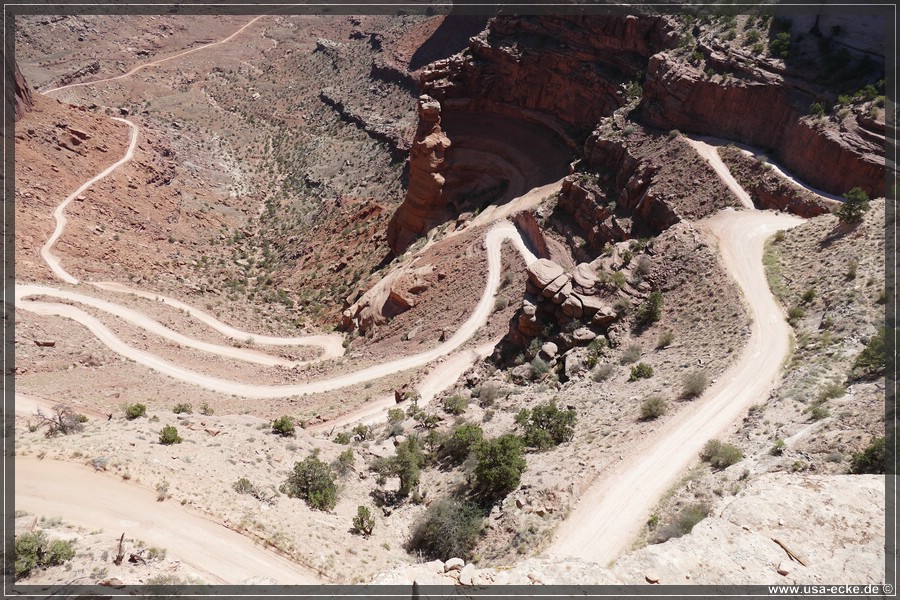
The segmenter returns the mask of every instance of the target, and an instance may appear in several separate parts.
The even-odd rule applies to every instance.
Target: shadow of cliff
[[[456,14],[451,13],[446,16],[441,24],[437,29],[416,51],[413,55],[408,66],[409,71],[415,71],[433,62],[453,55],[465,49],[468,45],[469,38],[478,34],[486,28],[489,17],[486,15]]]

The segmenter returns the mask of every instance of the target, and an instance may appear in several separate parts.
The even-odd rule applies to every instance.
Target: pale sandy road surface
[[[17,456],[15,463],[15,508],[46,516],[61,515],[67,523],[93,530],[101,529],[112,534],[126,533],[126,537],[142,540],[148,544],[167,548],[167,555],[193,568],[205,583],[222,584],[237,584],[252,578],[275,579],[279,584],[294,585],[320,583],[319,578],[314,572],[254,543],[250,539],[219,524],[192,512],[179,505],[157,501],[153,491],[136,484],[119,481],[85,466],[71,463]]]

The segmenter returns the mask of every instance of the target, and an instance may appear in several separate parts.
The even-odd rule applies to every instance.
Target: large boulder
[[[527,270],[529,280],[537,287],[542,290],[559,277],[564,274],[564,268],[551,260],[542,258],[535,261],[528,265]]]

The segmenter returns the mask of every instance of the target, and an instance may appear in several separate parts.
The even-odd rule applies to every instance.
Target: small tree
[[[451,558],[458,557],[467,560],[472,557],[472,551],[476,544],[484,522],[480,509],[474,504],[450,498],[446,498],[431,505],[414,532],[409,549],[419,550],[427,557],[445,561]]]
[[[387,476],[399,477],[400,485],[396,495],[400,498],[406,498],[417,487],[420,479],[421,467],[424,462],[424,457],[417,437],[411,436],[397,446],[395,455],[391,457],[377,460],[373,463],[372,468],[379,476],[379,484],[383,484],[384,480]]]
[[[864,451],[859,453],[854,453],[851,464],[851,473],[856,474],[885,474],[885,437],[876,437]]]
[[[163,445],[169,445],[183,442],[183,438],[178,435],[176,427],[169,425],[161,429],[159,436],[159,443]]]
[[[295,430],[294,419],[288,415],[284,415],[274,421],[272,427],[272,432],[284,437],[295,436]]]
[[[342,451],[332,464],[333,468],[340,477],[352,470],[355,462],[355,457],[352,448],[347,448]]]
[[[177,403],[173,409],[174,414],[192,414],[192,405],[188,403]]]
[[[524,429],[524,442],[527,446],[545,450],[571,440],[574,434],[574,427],[576,420],[576,413],[574,409],[559,410],[554,399],[546,404],[537,406],[533,410],[521,409],[514,420]]]
[[[141,403],[134,403],[136,404],[127,405],[125,409],[126,418],[129,420],[133,420],[146,415],[146,406]]]
[[[464,423],[455,428],[452,434],[441,446],[441,454],[448,457],[451,462],[457,464],[463,462],[468,456],[470,452],[478,446],[483,440],[483,431],[481,427],[477,425],[469,423]]]
[[[465,411],[469,404],[468,400],[460,395],[456,394],[445,398],[442,402],[442,408],[448,413],[452,415],[460,415]]]
[[[320,460],[315,452],[309,455],[304,461],[295,463],[293,471],[289,474],[288,478],[279,488],[281,492],[291,497],[301,498],[313,509],[326,511],[334,508],[337,501],[337,488],[334,475],[331,468]]]
[[[865,191],[859,187],[855,187],[843,195],[845,200],[838,209],[837,214],[840,221],[848,223],[857,223],[862,221],[865,213],[869,210],[869,198]]]
[[[52,407],[50,414],[45,414],[41,408],[36,409],[35,416],[38,420],[38,427],[44,426],[48,427],[45,433],[46,437],[53,437],[59,434],[67,435],[73,433],[82,431],[87,418],[83,415],[74,413],[69,405],[58,403]]]
[[[406,416],[403,410],[399,408],[393,408],[388,410],[387,417],[388,423],[393,424],[399,423],[405,420]]]
[[[15,573],[16,579],[25,577],[36,569],[60,565],[76,556],[72,541],[58,540],[48,542],[43,531],[38,531],[24,533],[15,539]]]
[[[478,491],[489,501],[499,500],[518,487],[521,477],[527,466],[524,456],[524,444],[522,438],[512,434],[506,434],[494,439],[482,442],[476,448],[477,463],[474,470]]]
[[[872,336],[864,349],[857,357],[853,366],[853,371],[864,376],[872,376],[884,373],[886,364],[885,345],[885,332],[884,328],[880,328],[876,334]]]
[[[375,520],[370,511],[367,507],[360,505],[358,507],[357,514],[353,519],[353,528],[354,532],[362,535],[367,538],[372,534],[375,524]]]
[[[653,420],[665,414],[667,410],[667,404],[664,398],[657,396],[650,396],[642,404],[640,410],[641,420]]]
[[[631,368],[631,371],[629,381],[636,381],[639,379],[650,378],[653,374],[653,370],[651,366],[645,363],[641,362]]]
[[[335,436],[334,441],[336,444],[346,445],[350,443],[350,436],[344,432],[340,432]]]
[[[660,320],[661,316],[661,310],[663,302],[663,294],[658,290],[651,293],[647,300],[638,308],[635,317],[635,322],[638,327],[645,327]]]

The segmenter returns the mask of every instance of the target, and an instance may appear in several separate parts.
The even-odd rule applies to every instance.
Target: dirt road
[[[259,546],[244,536],[176,504],[157,501],[154,491],[133,483],[119,481],[85,466],[62,462],[17,456],[15,462],[15,507],[38,515],[61,516],[66,522],[92,530],[101,529],[109,534],[111,546],[123,531],[127,538],[141,539],[149,545],[167,548],[167,555],[191,567],[204,582],[216,584],[238,584],[252,578],[274,579],[281,584],[293,585],[321,583],[317,574],[276,553]]]
[[[226,43],[231,40],[264,16],[261,15],[254,18],[229,36],[221,40],[186,50],[164,58],[139,65],[133,68],[124,74],[94,81],[74,83],[46,90],[40,93],[47,94],[63,90],[91,85],[100,84],[129,77],[134,74],[143,69],[155,66],[174,59],[215,46]]]

